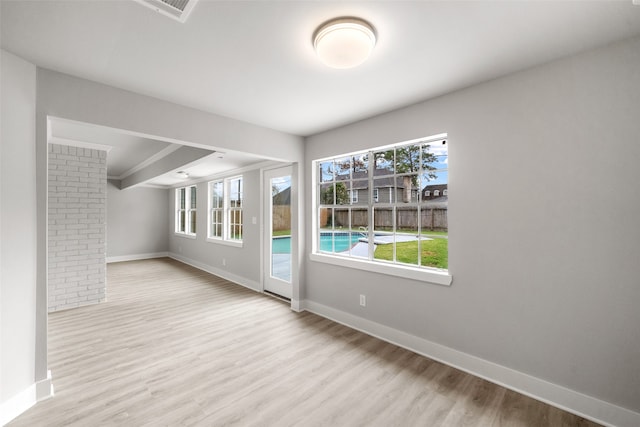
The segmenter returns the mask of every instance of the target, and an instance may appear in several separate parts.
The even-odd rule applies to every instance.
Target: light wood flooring
[[[56,394],[15,419],[9,426],[93,426],[112,425],[137,426],[452,426],[596,426],[586,420],[312,314],[292,312],[286,304],[167,258],[108,265],[108,302],[51,314],[49,318],[49,362]]]

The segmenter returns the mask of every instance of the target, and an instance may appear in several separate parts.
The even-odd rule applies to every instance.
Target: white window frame
[[[239,247],[243,246],[244,226],[244,180],[243,175],[235,176],[208,182],[208,215],[207,222],[208,226],[207,235],[207,241],[210,242]],[[222,211],[222,235],[213,235],[212,224],[212,218],[214,213]],[[223,202],[222,207],[217,206],[213,206],[213,186],[222,183],[222,196]],[[240,180],[239,206],[234,204],[239,200],[231,200],[231,184]],[[232,227],[240,227],[240,238],[233,238]]]
[[[224,184],[224,180],[216,180],[208,183],[208,224],[207,235],[208,239],[224,239],[224,213],[225,209],[224,204],[225,197]],[[221,204],[214,205],[213,188],[218,185],[222,186]],[[216,217],[220,219],[220,221],[214,223],[213,218]],[[213,232],[218,229],[218,224],[220,232],[219,234]]]
[[[373,198],[376,203],[379,201],[379,190],[378,188],[374,188],[373,191]]]
[[[349,192],[351,204],[355,204],[358,203],[358,190],[356,189],[350,189]]]
[[[436,190],[433,191],[433,196],[435,197],[439,197],[440,195],[440,191],[436,189]]]
[[[448,189],[444,189],[442,193],[443,196],[448,196]]]
[[[197,222],[197,189],[196,185],[189,185],[191,186],[180,187],[175,189],[175,217],[174,234],[185,237],[195,238],[197,229],[193,230],[191,219],[191,214],[195,214]],[[184,230],[181,230],[180,223],[181,212],[184,212],[184,216],[185,226]],[[181,199],[180,195],[183,190],[185,194],[185,208],[183,209],[180,203]],[[192,207],[191,204],[192,198],[196,200],[196,205]]]
[[[312,195],[314,202],[314,213],[312,217],[312,250],[309,256],[311,261],[319,262],[400,277],[446,286],[450,286],[453,278],[449,270],[434,268],[426,266],[417,266],[387,261],[373,260],[373,241],[374,235],[373,226],[368,227],[370,245],[369,258],[347,256],[335,253],[319,251],[319,236],[320,232],[318,222],[321,206],[318,175],[321,163],[331,160],[351,156],[358,156],[364,153],[360,151],[355,153],[342,154],[321,159],[314,160],[312,170]],[[422,138],[382,147],[376,147],[366,151],[373,160],[372,152],[394,148],[400,146],[423,143],[428,143],[447,140],[446,133],[427,138]],[[372,197],[367,208],[373,212],[375,202]],[[369,188],[372,188],[374,174],[370,173],[370,181]],[[389,187],[390,193],[393,189]]]

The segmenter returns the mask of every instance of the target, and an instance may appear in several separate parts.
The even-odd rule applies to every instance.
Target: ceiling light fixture
[[[313,39],[314,47],[319,57],[324,64],[332,68],[345,69],[354,67],[361,64],[368,58],[376,43],[376,37],[374,29],[371,25],[362,19],[346,17],[344,18],[337,18],[327,22],[319,27],[314,34]]]
[[[189,176],[188,172],[184,171],[179,171],[175,173],[179,178],[183,179],[187,179]]]

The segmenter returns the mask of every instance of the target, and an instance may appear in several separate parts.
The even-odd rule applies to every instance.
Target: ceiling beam
[[[140,185],[159,176],[169,172],[176,171],[195,161],[200,159],[213,153],[213,151],[187,146],[183,146],[172,153],[145,167],[135,172],[121,180],[120,189],[124,189]]]

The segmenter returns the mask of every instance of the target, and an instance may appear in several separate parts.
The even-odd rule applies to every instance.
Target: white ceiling
[[[43,67],[293,134],[305,136],[336,127],[597,46],[640,34],[640,6],[634,6],[631,0],[613,1],[338,1],[199,1],[184,25],[130,0],[112,1],[1,1],[1,47]],[[326,20],[341,16],[356,16],[371,22],[377,30],[378,44],[369,60],[356,69],[338,70],[325,67],[314,55],[311,39],[313,31]]]

